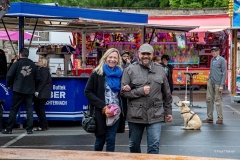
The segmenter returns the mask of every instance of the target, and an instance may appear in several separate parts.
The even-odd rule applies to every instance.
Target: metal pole
[[[86,67],[86,31],[82,31],[82,69],[85,69]]]
[[[32,41],[35,31],[38,21],[38,18],[37,18],[34,28],[30,41],[28,49],[30,48]]]
[[[141,35],[141,44],[144,44],[145,42],[145,36],[146,30],[145,32],[145,27],[141,27],[141,32],[142,30]]]
[[[152,34],[149,40],[148,44],[150,44],[152,40],[153,36],[153,35],[155,32],[155,27],[152,32]]]
[[[235,30],[232,30],[232,52],[231,67],[231,96],[236,96],[236,75],[237,69],[236,71],[237,63],[237,29],[233,29]]]
[[[9,40],[12,48],[13,49],[15,56],[16,54],[16,52],[14,48],[10,37],[4,22],[2,18],[1,20],[2,22],[6,32]]]
[[[24,48],[24,17],[20,16],[22,17],[19,17],[19,42],[18,47],[19,45],[19,52],[20,50],[20,49]]]

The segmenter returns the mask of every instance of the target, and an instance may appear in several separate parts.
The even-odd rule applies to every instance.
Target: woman
[[[45,108],[45,104],[47,101],[51,96],[52,80],[48,65],[48,60],[44,58],[42,58],[38,60],[40,61],[35,65],[39,66],[38,69],[40,74],[42,78],[42,81],[36,84],[36,90],[34,100],[34,105],[35,111],[39,119],[39,127],[33,130],[36,131],[44,131],[48,129],[48,124],[46,119]]]
[[[5,77],[6,77],[7,71],[7,62],[5,53],[1,48],[0,50],[0,76]]]
[[[96,142],[95,140],[94,151],[102,151],[106,140],[106,151],[114,152],[115,148],[115,140],[116,134],[118,130],[120,118],[111,126],[107,126],[106,121],[107,120],[105,112],[108,105],[113,104],[120,106],[119,112],[123,113],[122,112],[122,108],[119,91],[120,91],[121,78],[122,74],[121,62],[121,58],[118,50],[113,48],[109,48],[105,53],[101,59],[99,65],[95,68],[88,81],[86,85],[85,92],[85,97],[89,100],[90,112],[91,116],[94,113],[97,125],[97,131],[95,132]],[[123,128],[124,130],[124,123]]]

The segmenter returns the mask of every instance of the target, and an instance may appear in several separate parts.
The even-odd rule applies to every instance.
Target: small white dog
[[[192,111],[190,109],[184,102],[180,101],[175,103],[174,104],[180,108],[181,115],[184,120],[184,127],[182,127],[182,129],[187,130],[200,130],[200,129],[202,125],[202,123],[198,115]]]

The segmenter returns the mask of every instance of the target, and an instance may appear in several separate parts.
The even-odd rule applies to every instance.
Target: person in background
[[[15,55],[13,59],[11,59],[10,63],[9,63],[7,71],[8,70],[9,70],[13,63],[17,62],[18,58],[18,55]]]
[[[172,80],[173,69],[174,67],[170,64],[168,63],[170,59],[168,55],[163,55],[161,58],[162,63],[160,64],[163,66],[168,79],[168,82],[170,87],[171,95],[173,91],[173,78]]]
[[[122,50],[120,54],[122,59],[122,68],[124,69],[130,65],[131,63],[130,57],[129,56],[130,52],[126,50]]]
[[[86,98],[89,100],[90,112],[91,116],[94,113],[97,125],[97,129],[95,133],[96,141],[95,139],[94,150],[97,151],[102,151],[106,141],[106,151],[113,152],[115,151],[115,140],[116,134],[118,130],[120,119],[118,115],[122,114],[123,110],[122,106],[119,91],[120,93],[122,71],[123,72],[121,67],[122,61],[118,50],[114,48],[109,48],[105,53],[101,59],[98,66],[94,69],[92,74],[90,76],[86,85],[84,93]],[[107,125],[107,121],[108,119],[106,113],[110,105],[119,106],[119,110],[118,114],[114,119],[115,123],[111,124],[112,125]],[[124,121],[122,124],[124,125]],[[118,131],[121,132],[123,131]]]
[[[7,70],[7,62],[5,53],[1,48],[0,51],[0,77],[6,78]],[[1,99],[1,96],[0,98],[0,130],[2,130],[3,126],[2,128],[2,123],[3,109],[2,104],[3,106],[4,100]]]
[[[159,63],[160,65],[161,61],[161,57],[156,55],[154,56],[153,57],[152,61],[155,62]]]
[[[8,88],[12,88],[13,91],[12,96],[12,102],[9,115],[8,120],[6,127],[7,128],[1,132],[4,134],[12,134],[12,129],[15,122],[16,116],[21,105],[24,104],[26,108],[27,118],[27,124],[26,131],[27,129],[27,134],[32,134],[33,132],[33,112],[32,107],[33,95],[35,91],[35,82],[40,81],[41,81],[41,78],[37,69],[36,65],[29,59],[28,58],[29,54],[29,50],[26,48],[24,48],[20,50],[20,59],[12,65],[7,74],[6,79],[7,86]]]
[[[0,76],[5,77],[6,77],[7,71],[7,62],[5,53],[1,48],[0,50]]]
[[[120,54],[122,59],[122,66],[123,70],[128,67],[131,63],[130,52],[126,50],[122,50]],[[124,109],[123,111],[125,116],[127,113],[127,99],[124,97],[122,97],[122,104]],[[128,126],[128,122],[126,120],[125,122],[125,130],[129,130]]]
[[[131,65],[124,70],[121,83],[121,95],[128,99],[128,104],[127,119],[129,127],[129,140],[130,138],[129,147],[131,153],[141,153],[141,142],[144,130],[146,127],[147,139],[147,153],[159,154],[159,149],[161,133],[161,126],[163,121],[170,122],[172,121],[172,98],[169,87],[168,81],[164,71],[160,64],[152,62],[153,54],[154,50],[152,46],[148,44],[142,44],[139,49],[139,61]],[[135,88],[130,87],[129,84],[135,85]],[[163,103],[165,104],[165,108],[163,108]]]
[[[133,52],[131,51],[129,51],[130,54],[129,55],[130,63],[133,64],[133,63],[138,61],[135,57]]]
[[[210,73],[209,78],[207,82],[207,93],[206,97],[207,111],[207,116],[209,117],[201,122],[206,123],[213,123],[213,119],[214,101],[215,101],[216,108],[218,117],[217,118],[216,124],[222,124],[223,122],[222,103],[222,94],[223,88],[226,78],[226,72],[227,74],[226,67],[226,60],[218,54],[220,53],[220,52],[218,47],[212,47],[211,49],[211,53],[213,57],[210,64]]]
[[[49,98],[51,98],[52,79],[51,76],[48,65],[48,60],[45,58],[40,58],[37,64],[40,75],[42,79],[39,83],[36,83],[36,87],[35,96],[33,99],[34,103],[34,108],[37,115],[39,119],[39,127],[34,129],[34,131],[43,131],[48,130],[48,123],[46,117],[45,109],[45,105]]]

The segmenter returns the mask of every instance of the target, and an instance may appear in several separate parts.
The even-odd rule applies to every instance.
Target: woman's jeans
[[[144,124],[134,123],[128,122],[129,128],[129,135],[130,141],[129,146],[131,154],[132,153],[141,153],[141,146],[140,148],[143,133],[145,128],[146,128],[147,136],[147,153],[155,154],[159,154],[159,148],[161,132],[161,122],[159,122],[152,124]]]
[[[106,151],[113,152],[115,151],[115,139],[118,128],[118,124],[119,125],[120,120],[121,119],[117,120],[113,126],[107,126],[106,129],[106,134],[100,136],[96,136],[96,142],[95,140],[94,150],[97,151],[102,151],[106,140]]]

